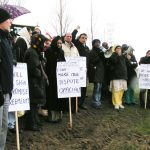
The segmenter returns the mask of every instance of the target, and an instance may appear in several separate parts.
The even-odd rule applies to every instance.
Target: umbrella
[[[25,14],[30,13],[30,11],[25,8],[21,6],[14,5],[4,4],[5,5],[1,5],[0,7],[4,9],[9,12],[12,18],[13,19],[17,17]]]

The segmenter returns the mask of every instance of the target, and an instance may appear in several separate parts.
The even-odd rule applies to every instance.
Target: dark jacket
[[[119,56],[118,54],[114,52],[110,58],[110,66],[111,80],[120,79],[128,80],[127,79],[127,68],[125,58],[123,55]]]
[[[139,64],[150,64],[150,57],[144,56],[146,57],[141,57]]]
[[[49,81],[49,87],[48,85],[46,96],[47,100],[47,104],[48,110],[53,110],[58,111],[63,109],[63,100],[59,99],[57,95],[57,79],[56,74],[57,62],[65,61],[64,52],[62,49],[57,47],[57,40],[60,39],[56,37],[53,41],[52,40],[51,46],[48,50],[47,48],[46,55],[47,60],[46,67],[46,73],[48,77]]]
[[[129,61],[126,57],[127,72],[128,81],[127,79],[128,83],[130,83],[131,82],[133,78],[137,76],[136,73],[136,71],[135,70],[138,65],[138,64],[134,55],[131,55],[131,59]]]
[[[1,58],[0,67],[0,85],[2,89],[3,94],[9,93],[10,95],[13,88],[13,57],[11,44],[9,40],[8,33],[3,31],[3,30],[0,29],[0,60]]]
[[[42,58],[38,52],[34,49],[32,48],[30,48],[26,51],[24,61],[27,63],[28,73],[29,88],[30,98],[30,103],[37,104],[45,104],[46,100],[45,87],[45,83],[46,83],[42,70],[41,65],[43,64],[42,61],[44,61],[40,58]],[[44,67],[43,65],[42,67]]]
[[[94,48],[93,46],[93,48],[89,54],[89,81],[91,82],[98,83],[102,83],[104,78],[104,63],[103,65],[104,61],[104,55],[103,51],[99,48]]]

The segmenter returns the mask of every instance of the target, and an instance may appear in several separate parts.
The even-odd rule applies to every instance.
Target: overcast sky
[[[140,56],[144,56],[146,51],[150,48],[149,36],[150,34],[150,25],[149,16],[150,12],[149,5],[149,0],[93,0],[94,18],[95,25],[94,30],[95,31],[94,38],[98,38],[102,40],[106,40],[106,30],[108,24],[111,24],[113,27],[114,40],[114,44],[121,44],[126,43],[132,45],[135,49],[135,54],[139,60]],[[27,14],[16,19],[15,22],[24,24],[33,25],[40,25],[43,31],[46,29],[50,32],[53,37],[57,33],[53,29],[51,24],[55,16],[56,11],[57,7],[57,0],[24,0],[23,5],[33,13]],[[80,32],[89,32],[90,22],[90,0],[68,0],[68,11],[71,17],[72,22],[71,29],[75,28],[78,25],[82,26]]]

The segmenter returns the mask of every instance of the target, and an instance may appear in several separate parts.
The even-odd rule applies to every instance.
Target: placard
[[[150,64],[141,64],[139,70],[139,88],[142,89],[150,89]]]
[[[13,71],[13,86],[12,97],[10,101],[9,110],[9,112],[14,111],[19,111],[28,110],[30,109],[29,102],[29,91],[28,82],[27,67],[26,63],[17,63],[17,66],[14,66]]]
[[[75,63],[68,62],[70,63],[66,62],[58,62],[57,65],[57,88],[58,98],[76,97],[80,97],[81,96],[80,81],[79,66]]]

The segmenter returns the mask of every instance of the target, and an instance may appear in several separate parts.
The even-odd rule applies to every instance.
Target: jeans
[[[92,98],[92,106],[95,107],[99,107],[101,104],[101,95],[102,83],[94,83],[93,93]]]
[[[16,123],[15,116],[15,112],[9,112],[8,115],[8,128],[11,129],[15,128],[15,121]]]
[[[4,106],[3,104],[0,108],[0,150],[4,150],[6,141],[7,134],[8,122],[8,111],[9,105],[10,95],[8,94],[4,94]]]

